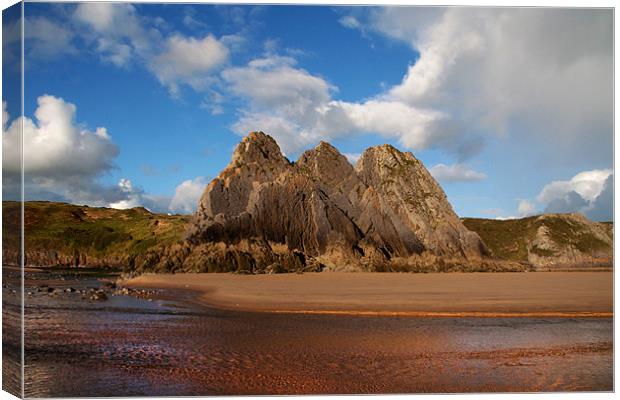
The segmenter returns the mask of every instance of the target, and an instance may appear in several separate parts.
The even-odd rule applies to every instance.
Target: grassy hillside
[[[47,263],[72,264],[86,260],[100,265],[120,263],[127,259],[144,254],[149,249],[157,245],[167,245],[179,240],[184,236],[185,226],[191,216],[153,214],[143,208],[121,210],[83,206],[51,202],[26,202],[25,207],[25,244],[27,263],[32,264]],[[3,252],[5,263],[18,248],[20,236],[13,234],[19,230],[20,202],[3,201]],[[81,261],[75,258],[80,257]]]
[[[589,257],[593,263],[606,259],[610,261],[613,251],[612,239],[613,223],[595,223],[578,214],[550,214],[519,219],[505,220],[499,220],[468,218],[461,219],[467,228],[478,233],[486,244],[496,257],[507,260],[535,263],[547,259],[551,262],[554,258],[570,265],[571,256],[577,263],[580,257],[585,259]]]
[[[191,216],[154,214],[143,208],[121,210],[83,206],[52,202],[26,202],[25,207],[25,230],[26,264],[31,265],[83,265],[131,269],[136,259],[140,259],[150,249],[175,243],[182,239]],[[495,256],[500,259],[525,263],[538,267],[558,265],[592,265],[611,264],[613,251],[612,239],[613,223],[594,223],[577,214],[554,214],[511,220],[499,220],[464,218],[463,222],[467,228],[478,233]],[[3,206],[3,259],[5,264],[18,264],[20,202],[4,201]]]

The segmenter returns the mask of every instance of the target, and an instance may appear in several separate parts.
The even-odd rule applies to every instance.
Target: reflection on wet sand
[[[433,318],[369,317],[238,312],[206,308],[191,302],[191,293],[162,291],[154,301],[114,295],[105,301],[83,300],[79,294],[27,296],[26,315],[26,396],[102,396],[246,394],[467,392],[506,391],[609,391],[613,389],[612,319],[606,318]],[[60,284],[77,288],[96,284],[93,278],[66,277]]]

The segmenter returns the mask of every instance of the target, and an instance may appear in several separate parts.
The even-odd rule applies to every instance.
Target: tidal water
[[[109,291],[106,299],[92,300],[91,293],[103,285],[107,277],[94,273],[76,274],[65,271],[27,273],[25,291],[25,396],[30,397],[119,396],[263,394],[418,393],[592,391],[613,391],[613,319],[581,318],[420,318],[295,315],[224,311],[207,308],[194,302],[192,293],[160,291],[138,298]],[[11,293],[6,292],[4,314],[17,307],[7,303]],[[10,347],[15,339],[9,336],[3,345]],[[51,295],[45,285],[56,289]]]

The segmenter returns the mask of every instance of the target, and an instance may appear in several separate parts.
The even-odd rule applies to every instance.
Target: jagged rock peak
[[[364,151],[355,165],[355,169],[360,178],[368,185],[372,186],[387,182],[386,177],[390,183],[394,177],[403,177],[403,174],[412,173],[417,176],[424,176],[423,180],[431,184],[431,186],[438,186],[420,161],[410,152],[402,152],[396,148],[388,144],[370,147]]]
[[[346,175],[355,174],[354,169],[347,160],[345,156],[340,153],[336,148],[327,142],[321,141],[315,148],[305,151],[299,158],[296,165],[300,171],[304,171],[321,180],[341,179]]]
[[[252,163],[259,163],[272,162],[277,164],[286,165],[291,164],[283,155],[276,141],[270,136],[261,131],[251,132],[237,145],[232,157],[232,165]]]
[[[322,152],[322,151],[329,152],[334,154],[341,155],[339,151],[332,145],[329,143],[322,140],[321,140],[318,145],[313,148],[317,151]]]
[[[380,162],[386,165],[394,165],[395,163],[412,162],[417,164],[420,163],[411,152],[403,152],[391,145],[387,144],[382,144],[384,145],[373,146],[366,149],[360,157],[356,166],[362,164],[370,162]]]
[[[479,258],[486,253],[484,245],[478,236],[465,228],[453,211],[442,190],[425,168],[411,153],[404,153],[389,145],[375,146],[366,150],[354,168],[336,148],[325,142],[303,153],[293,165],[283,156],[275,140],[262,132],[252,132],[243,139],[234,152],[231,164],[214,179],[205,190],[187,235],[188,249],[201,260],[206,260],[212,255],[202,253],[203,246],[221,246],[243,252],[249,251],[239,244],[245,241],[259,243],[260,250],[250,250],[252,268],[264,269],[271,263],[297,253],[336,268],[346,265],[373,270],[384,268],[391,259],[427,256],[454,257],[462,260]],[[219,262],[239,263],[236,253],[218,254]]]

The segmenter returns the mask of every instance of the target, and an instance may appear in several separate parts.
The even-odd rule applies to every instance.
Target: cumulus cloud
[[[318,106],[330,100],[330,90],[335,89],[330,84],[320,77],[314,76],[302,69],[295,68],[296,61],[292,57],[272,56],[250,61],[246,67],[231,68],[223,71],[222,75],[226,81],[232,84],[231,88],[234,94],[248,97],[254,106],[264,109],[281,108],[289,115],[301,115],[305,112]]]
[[[21,126],[23,122],[23,147],[29,150],[24,156],[24,174],[51,179],[60,179],[68,177],[95,176],[110,170],[113,166],[113,161],[118,153],[118,148],[112,142],[105,127],[99,127],[92,131],[83,128],[75,122],[76,106],[57,97],[45,95],[37,99],[38,106],[34,114],[35,120],[20,117],[11,123],[3,134],[3,170],[9,174],[19,174],[21,167],[20,151],[21,147]],[[4,109],[3,122],[9,119]]]
[[[79,3],[73,14],[73,19],[81,29],[78,30],[85,40],[91,43],[101,59],[120,67],[128,66],[132,61],[142,61],[150,56],[155,51],[154,46],[161,42],[162,38],[161,33],[156,29],[147,28],[133,5],[121,3]]]
[[[319,108],[330,100],[330,91],[335,89],[322,78],[314,76],[302,69],[295,68],[296,61],[290,57],[272,56],[250,61],[247,66],[226,69],[222,73],[222,77],[229,85],[229,90],[234,94],[248,100],[249,108],[242,111],[242,116],[232,127],[241,136],[252,130],[263,130],[273,135],[285,152],[294,152],[300,150],[320,137],[313,130],[319,117]]]
[[[143,189],[134,186],[132,182],[126,178],[121,178],[115,188],[110,188],[109,191],[121,192],[119,198],[115,201],[111,201],[104,206],[117,209],[128,209],[138,207],[143,207],[152,212],[161,213],[167,212],[171,199],[169,196],[158,196],[145,193]]]
[[[419,59],[411,65],[401,83],[389,89],[385,97],[413,106],[441,110],[455,127],[453,136],[470,135],[475,132],[526,135],[555,144],[558,154],[563,154],[567,161],[573,156],[610,157],[612,122],[612,51],[613,25],[612,14],[606,10],[519,8],[387,8],[372,9],[364,25],[392,38],[404,41],[420,53]]]
[[[446,165],[440,163],[430,168],[429,171],[434,178],[440,181],[448,182],[469,181],[478,181],[486,179],[486,174],[474,170],[463,164]]]
[[[544,186],[537,198],[540,203],[548,203],[553,200],[561,197],[571,192],[575,192],[585,200],[590,202],[597,198],[603,190],[606,180],[612,173],[612,169],[597,170],[585,171],[577,174],[567,181],[554,181]]]
[[[188,180],[184,181],[176,187],[175,193],[170,203],[169,208],[170,212],[185,213],[192,213],[195,211],[201,196],[208,182],[206,178],[202,177],[198,177],[192,180]]]
[[[409,149],[425,148],[439,142],[445,142],[447,147],[459,146],[459,140],[449,140],[451,136],[446,134],[452,131],[448,125],[443,123],[443,114],[439,111],[411,107],[401,102],[396,102],[375,98],[359,103],[334,100],[337,88],[324,79],[296,66],[294,58],[274,55],[250,61],[247,66],[225,69],[221,75],[229,85],[231,92],[248,100],[248,108],[243,110],[239,119],[233,126],[233,130],[242,135],[253,130],[263,130],[275,136],[285,153],[295,153],[323,139],[332,139],[351,134],[378,134],[386,138],[394,139]]]
[[[592,219],[599,220],[611,220],[613,217],[613,172],[609,169],[585,171],[576,175],[567,181],[554,181],[544,186],[537,199],[541,203],[546,204],[544,212],[553,213],[581,212]]]
[[[74,11],[73,20],[89,29],[79,31],[86,40],[90,42],[103,60],[119,67],[127,67],[132,64],[144,65],[151,71],[161,84],[167,88],[173,96],[179,96],[180,85],[186,85],[197,91],[205,90],[215,79],[212,73],[215,68],[227,61],[229,54],[227,43],[232,43],[239,39],[232,35],[219,39],[211,34],[200,37],[190,37],[175,33],[166,37],[156,20],[141,16],[133,5],[118,3],[80,3]]]
[[[169,88],[172,93],[178,94],[178,83],[184,83],[197,90],[204,90],[208,85],[211,70],[224,63],[228,59],[229,51],[223,43],[211,35],[199,39],[174,35],[167,39],[165,49],[150,61],[150,67],[160,82]]]
[[[115,159],[120,152],[104,126],[89,130],[76,121],[77,107],[61,98],[49,95],[38,97],[34,118],[22,117],[11,120],[3,101],[3,131],[2,135],[3,159],[3,199],[21,199],[21,127],[23,123],[23,143],[26,150],[24,154],[24,190],[26,200],[42,200],[59,201],[96,206],[110,206],[116,208],[127,208],[143,206],[155,212],[167,212],[171,197],[146,194],[141,188],[135,187],[130,180],[123,178],[114,186],[102,184],[99,179],[115,168]]]
[[[196,177],[198,178],[182,181],[175,189],[174,196],[158,196],[146,193],[143,189],[134,186],[130,180],[125,178],[120,179],[116,188],[125,196],[115,201],[107,203],[106,206],[118,209],[127,209],[137,207],[144,207],[152,212],[163,213],[169,213],[189,214],[194,213],[196,209],[201,196],[207,184],[207,178],[203,177]]]
[[[122,18],[125,23],[124,28],[135,29],[132,25],[136,25],[133,17],[134,7],[127,4],[121,4],[115,5],[111,3],[105,3],[79,3],[75,11],[75,18],[88,24],[95,30],[100,31],[107,31],[115,28],[115,22]]]
[[[364,101],[348,102],[336,100],[337,89],[323,78],[298,67],[293,59],[273,55],[250,62],[247,66],[225,71],[223,76],[237,94],[248,99],[251,106],[242,110],[240,119],[232,127],[239,133],[260,129],[272,132],[287,151],[294,152],[321,139],[330,139],[344,135],[373,133],[397,141],[409,149],[439,148],[453,154],[461,162],[481,151],[487,135],[531,135],[531,139],[547,141],[558,147],[557,152],[567,159],[577,153],[583,158],[585,149],[588,156],[609,156],[612,124],[612,15],[604,10],[385,7],[369,9],[365,16],[342,16],[340,24],[365,32],[370,30],[407,43],[419,53],[419,59],[411,65],[400,83]]]

